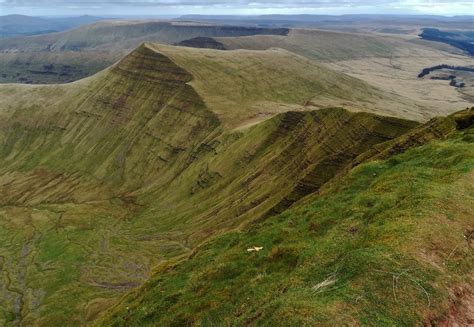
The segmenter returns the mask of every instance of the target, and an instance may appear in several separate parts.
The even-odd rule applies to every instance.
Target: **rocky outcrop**
[[[474,110],[467,108],[467,109],[446,117],[437,117],[432,119],[426,123],[419,126],[407,133],[390,141],[381,143],[373,146],[370,150],[362,154],[355,159],[354,164],[358,164],[365,161],[372,160],[382,160],[387,159],[395,155],[402,153],[411,148],[418,147],[436,139],[442,139],[447,137],[456,131],[456,129],[462,129],[470,127],[474,121]]]
[[[304,155],[298,168],[302,173],[294,182],[294,186],[280,202],[267,212],[266,217],[280,213],[305,196],[318,191],[324,185],[334,177],[353,165],[353,161],[360,155],[375,145],[390,140],[407,132],[418,124],[417,123],[405,120],[362,113],[351,113],[341,109],[335,108],[326,110],[317,111],[310,114],[314,123],[305,129],[304,134],[293,143],[291,149],[298,149],[299,144],[303,144],[306,148],[300,148]]]

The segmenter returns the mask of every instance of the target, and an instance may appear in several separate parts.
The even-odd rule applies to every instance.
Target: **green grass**
[[[144,286],[124,298],[100,324],[106,326],[181,325],[185,324],[218,325],[244,325],[249,323],[268,326],[283,325],[342,325],[346,324],[406,326],[422,324],[428,317],[439,318],[449,309],[449,288],[469,282],[473,267],[472,252],[462,235],[472,222],[474,151],[468,135],[472,135],[472,129],[443,141],[436,141],[388,160],[363,164],[310,200],[305,205],[251,226],[245,231],[228,233],[208,242],[195,251],[192,257],[181,262],[162,266]],[[249,253],[245,250],[253,246],[263,246],[263,251]]]
[[[265,51],[246,50],[220,51],[205,49],[185,48],[154,44],[148,44],[151,48],[166,55],[194,76],[191,84],[213,112],[217,114],[226,127],[234,128],[251,124],[268,118],[275,114],[293,110],[311,110],[330,107],[342,107],[354,111],[361,111],[384,115],[394,116],[406,119],[421,120],[419,110],[414,104],[392,94],[385,93],[356,78],[331,70],[304,57],[282,49],[273,48]]]
[[[350,33],[304,29],[292,29],[287,37],[277,36],[272,35],[264,36],[230,37],[220,37],[215,39],[222,43],[228,50],[241,49],[249,49],[264,50],[272,48],[281,48],[298,54],[310,59],[319,61],[334,61],[356,59],[371,57],[389,57],[396,52],[398,47],[405,47],[409,45],[396,42],[396,38],[378,37],[374,35]]]

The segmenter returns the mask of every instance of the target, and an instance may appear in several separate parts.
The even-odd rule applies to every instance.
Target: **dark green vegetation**
[[[466,82],[464,82],[465,79],[463,78],[463,82],[459,82],[456,75],[452,74],[455,73],[460,72],[464,75],[467,75],[467,81],[472,80],[474,73],[474,67],[453,66],[444,64],[435,66],[426,68],[425,67],[422,71],[418,76],[418,78],[423,78],[431,73],[436,72],[439,74],[433,74],[436,76],[431,76],[431,79],[436,80],[444,80],[449,81],[450,86],[458,88],[462,88],[466,87]]]
[[[443,249],[456,246],[469,221],[464,215],[472,198],[472,156],[471,113],[435,119],[425,124],[393,117],[412,115],[422,120],[426,113],[420,108],[351,77],[330,70],[282,49],[223,51],[143,44],[116,64],[89,78],[65,85],[1,85],[0,91],[0,325],[75,326],[93,324],[104,310],[113,307],[101,324],[158,323],[166,309],[177,309],[165,319],[181,324],[192,319],[208,324],[219,318],[239,323],[268,322],[291,315],[309,325],[334,313],[341,321],[380,322],[414,322],[444,314],[447,308],[446,287],[460,286],[472,269],[468,264],[455,265],[466,249],[463,242],[449,256],[455,280],[449,280],[450,273],[422,261],[416,251],[431,244],[428,239],[414,239],[423,231],[421,222],[428,224],[425,212],[445,213],[455,227],[447,230],[444,216],[438,217]],[[410,300],[398,311],[384,307],[392,301],[381,290],[392,272],[397,279],[396,299],[405,295]],[[343,316],[338,311],[355,292],[348,289],[356,284],[364,291],[359,312],[355,306]],[[372,160],[389,158],[408,149],[440,139],[385,162],[367,163]],[[120,303],[119,298],[149,280],[138,299],[136,291]],[[450,195],[438,211],[432,204],[441,195]],[[327,294],[333,297],[310,302],[310,294]],[[372,268],[382,270],[374,279],[366,277]],[[420,224],[413,224],[412,213],[419,209]],[[264,246],[261,252],[245,252],[251,246]],[[226,301],[232,291],[243,296]],[[368,111],[372,113],[349,111],[340,107]],[[427,296],[433,308],[425,311]],[[326,292],[327,283],[338,292]],[[169,277],[156,286],[160,275]],[[340,253],[354,254],[342,260]],[[251,310],[243,301],[256,304]]]
[[[224,45],[221,43],[212,38],[206,37],[197,37],[191,39],[185,40],[178,43],[177,44],[177,45],[197,48],[206,48],[220,50],[226,50]]]
[[[446,43],[450,45],[460,49],[466,52],[472,56],[474,56],[474,31],[455,31],[457,32],[449,31],[441,31],[437,29],[431,28],[425,28],[420,35],[421,38],[426,40]]]
[[[261,222],[249,225],[242,231],[229,232],[202,245],[189,258],[177,263],[169,262],[158,267],[150,281],[124,298],[98,325],[106,326],[262,325],[270,326],[359,325],[386,326],[404,326],[457,323],[464,326],[472,322],[465,312],[472,301],[473,243],[472,206],[474,202],[474,130],[472,125],[474,116],[472,112],[464,118],[457,128],[472,126],[461,131],[453,132],[453,118],[435,120],[407,135],[381,146],[397,153],[407,146],[407,139],[418,145],[447,132],[449,136],[412,149],[383,161],[367,162],[328,183],[319,193],[312,195],[295,208]],[[261,251],[247,251],[254,246],[262,247]]]
[[[455,66],[448,65],[444,64],[435,66],[432,67],[424,68],[420,74],[417,76],[420,78],[430,74],[432,72],[438,70],[446,69],[449,70],[461,71],[470,72],[474,73],[474,68],[469,67]]]

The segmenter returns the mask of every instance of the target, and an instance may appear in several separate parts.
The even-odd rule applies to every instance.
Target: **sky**
[[[443,15],[447,16],[460,15],[474,15],[474,0],[323,0],[185,0],[0,0],[0,15],[13,14],[21,14],[37,16],[56,15],[81,15],[86,14],[108,16],[120,15],[175,16],[186,14],[228,14],[237,15],[282,14],[416,14]]]

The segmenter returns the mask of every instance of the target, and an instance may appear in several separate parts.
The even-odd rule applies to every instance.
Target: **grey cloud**
[[[85,0],[85,1],[71,0],[4,0],[2,5],[21,6],[44,6],[67,5],[83,6],[98,5],[140,6],[232,6],[248,6],[277,7],[281,6],[300,7],[318,7],[355,6],[378,5],[393,3],[398,2],[395,0],[308,0],[273,0],[269,1],[263,0],[237,0],[233,1],[217,0],[150,0],[146,1],[120,0]]]
[[[472,8],[472,0],[232,0],[122,0],[0,0],[0,12],[15,12],[19,8],[27,8],[28,13],[55,12],[74,9],[75,13],[80,11],[85,12],[117,12],[121,13],[140,12],[147,13],[148,8],[157,9],[162,12],[196,13],[197,8],[203,8],[206,12],[236,14],[243,12],[262,12],[269,13],[273,12],[286,13],[285,9],[293,13],[297,12],[301,13],[312,12],[332,12],[325,9],[333,8],[337,12],[351,13],[364,11],[385,13],[404,12],[431,12],[425,9],[437,9],[440,14],[448,14],[450,8],[457,9],[456,13],[466,14],[466,9]]]

